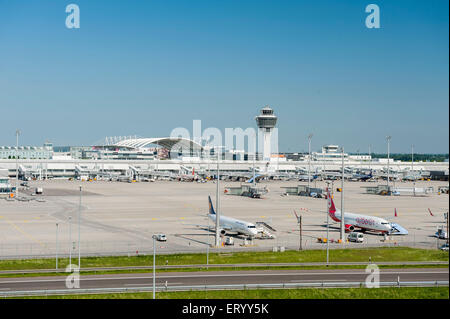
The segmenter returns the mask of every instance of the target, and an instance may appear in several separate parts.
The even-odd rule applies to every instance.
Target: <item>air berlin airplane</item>
[[[395,223],[390,222],[382,218],[371,216],[344,212],[345,231],[352,231],[358,228],[367,231],[379,232],[383,234],[394,235],[392,234],[401,235],[407,235],[408,231],[401,226]],[[341,214],[340,210],[336,210],[333,199],[331,197],[329,190],[327,190],[328,209],[328,213],[331,218],[336,222],[341,222]]]

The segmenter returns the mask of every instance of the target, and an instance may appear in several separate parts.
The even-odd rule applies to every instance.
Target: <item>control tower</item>
[[[259,131],[258,137],[263,138],[263,160],[270,160],[271,154],[271,136],[274,128],[277,122],[277,116],[274,115],[274,110],[267,105],[263,108],[262,108],[259,115],[255,117]]]

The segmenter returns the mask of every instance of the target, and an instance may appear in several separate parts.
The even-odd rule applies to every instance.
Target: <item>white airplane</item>
[[[395,223],[390,222],[382,218],[373,216],[352,213],[344,212],[345,231],[352,231],[357,228],[368,231],[379,232],[383,234],[394,235],[392,234],[401,235],[407,235],[408,231],[401,226]],[[329,216],[336,222],[341,222],[341,211],[336,209],[334,203],[333,199],[331,197],[329,190],[327,190],[328,212]]]
[[[225,235],[230,232],[241,234],[251,237],[257,236],[258,232],[255,224],[233,218],[221,215],[219,220],[220,234]],[[212,202],[210,196],[208,196],[209,204],[209,211],[208,216],[215,224],[217,215],[214,210]],[[209,228],[215,228],[207,226]]]

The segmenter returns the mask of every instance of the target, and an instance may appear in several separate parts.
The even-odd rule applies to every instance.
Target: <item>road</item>
[[[258,284],[326,282],[364,282],[369,274],[363,269],[321,269],[319,270],[268,270],[234,271],[186,272],[168,272],[156,274],[156,286],[163,286],[167,282],[168,286],[218,285],[231,284]],[[153,282],[152,273],[128,274],[81,275],[80,280],[80,288],[84,289],[99,288],[118,288],[151,287]],[[0,292],[65,289],[66,276],[46,276],[42,277],[0,278]],[[449,281],[449,268],[421,268],[399,269],[380,269],[380,282],[396,282],[400,277],[400,281]]]

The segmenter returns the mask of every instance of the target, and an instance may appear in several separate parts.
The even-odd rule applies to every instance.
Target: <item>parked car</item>
[[[167,238],[165,234],[157,234],[156,236],[156,240],[159,241],[165,241],[163,242],[167,241]]]
[[[439,238],[440,239],[448,239],[448,235],[446,231],[441,227],[442,228],[438,228],[437,232],[435,233],[435,237]]]
[[[446,243],[440,247],[440,250],[447,251],[449,251],[449,245],[450,244]]]

